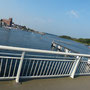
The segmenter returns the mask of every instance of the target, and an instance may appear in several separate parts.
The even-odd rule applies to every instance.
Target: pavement
[[[81,76],[77,77],[73,79],[69,77],[57,78],[43,79],[39,79],[25,80],[20,83],[22,84],[17,84],[16,85],[15,80],[11,81],[0,81],[0,90],[90,90],[90,76]]]

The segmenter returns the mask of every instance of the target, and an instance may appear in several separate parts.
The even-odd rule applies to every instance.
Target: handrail
[[[21,78],[23,77],[24,78],[41,77],[45,76],[44,77],[63,76],[69,76],[73,78],[77,74],[83,74],[83,75],[88,73],[88,74],[90,73],[88,64],[89,65],[88,61],[90,57],[90,55],[88,54],[71,53],[61,52],[45,50],[36,49],[26,48],[16,47],[8,46],[4,46],[0,45],[1,54],[0,55],[0,67],[1,71],[0,69],[1,74],[0,78],[5,78],[9,77],[9,80],[12,76],[14,80],[14,78],[16,78],[16,82],[19,83],[20,78]],[[61,58],[49,58],[50,56],[54,56],[56,55],[61,56]],[[36,57],[32,57],[32,52],[35,52],[36,55],[37,53]],[[20,55],[19,54],[20,51],[22,53],[20,57],[16,57],[16,55]],[[16,53],[14,57],[13,55],[14,55],[13,51],[17,51],[17,54]],[[8,50],[13,52],[11,54],[7,52]],[[41,57],[38,56],[39,52],[41,56]],[[2,53],[3,50],[6,53]],[[64,56],[63,59],[61,59],[62,57],[63,56]],[[44,56],[46,57],[42,57],[42,55]],[[48,54],[48,56],[45,55]],[[68,59],[71,58],[73,59]],[[77,71],[78,69],[78,73]],[[7,75],[8,73],[8,77]],[[67,59],[64,59],[65,58]],[[83,69],[84,68],[86,69]]]
[[[40,53],[53,54],[64,55],[77,56],[86,57],[90,57],[90,55],[89,54],[85,54],[71,53],[59,52],[55,51],[43,50],[38,49],[24,48],[16,47],[8,46],[4,46],[0,45],[0,49],[5,50],[10,50],[17,51],[30,52],[35,52]]]

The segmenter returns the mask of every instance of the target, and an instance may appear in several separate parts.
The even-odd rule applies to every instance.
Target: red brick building
[[[1,19],[1,22],[6,26],[7,26],[11,27],[12,25],[12,18],[8,18],[10,19]]]

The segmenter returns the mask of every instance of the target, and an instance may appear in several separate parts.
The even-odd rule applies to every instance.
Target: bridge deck
[[[20,84],[16,84],[15,81],[0,81],[0,90],[90,90],[90,76],[79,76],[81,77],[77,77],[73,79],[72,79],[68,77],[60,78],[46,79],[36,79],[32,80],[24,81]]]

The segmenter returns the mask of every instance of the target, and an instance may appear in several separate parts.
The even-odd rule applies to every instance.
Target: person
[[[56,45],[53,41],[51,47],[56,47]]]
[[[62,51],[62,48],[59,44],[58,46],[58,50],[61,51]]]

